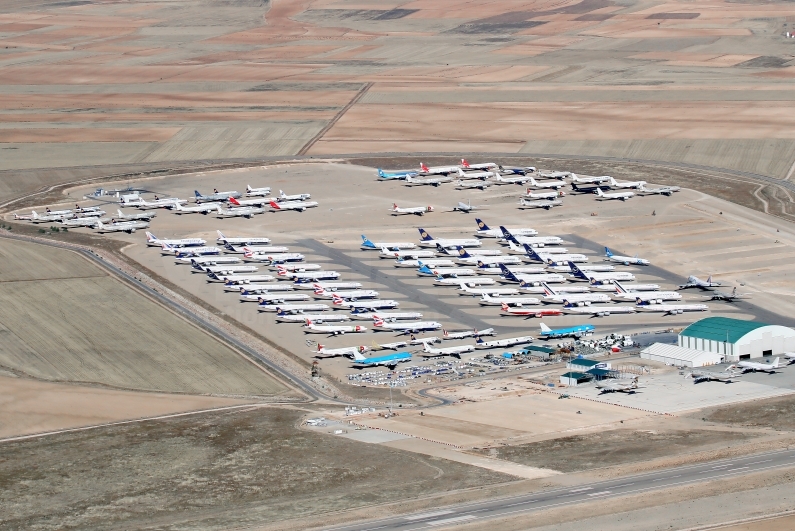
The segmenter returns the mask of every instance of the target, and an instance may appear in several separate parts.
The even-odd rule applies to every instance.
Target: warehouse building
[[[795,350],[795,330],[788,327],[723,317],[709,317],[691,324],[678,335],[678,347],[721,355],[726,362],[735,362],[740,360],[778,355]]]
[[[655,343],[642,350],[640,354],[641,358],[679,367],[700,367],[718,364],[724,361],[724,356],[721,354],[682,347],[675,345],[660,343]]]

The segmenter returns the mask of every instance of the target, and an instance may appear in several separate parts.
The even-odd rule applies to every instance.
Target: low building
[[[789,351],[795,351],[795,330],[788,327],[757,322],[723,317],[708,317],[691,324],[680,333],[678,339],[678,346],[684,348],[719,354],[728,362],[734,362],[745,359],[756,358],[778,355]]]
[[[659,362],[669,365],[681,367],[700,367],[717,364],[724,361],[724,356],[720,354],[682,347],[675,345],[660,343],[655,343],[641,350],[640,356],[641,358]]]
[[[610,363],[583,358],[576,358],[567,362],[566,368],[572,371],[581,372],[585,373],[592,369],[610,369]]]
[[[572,371],[565,373],[560,376],[560,383],[569,386],[576,386],[590,381],[594,378],[592,375],[581,372]]]

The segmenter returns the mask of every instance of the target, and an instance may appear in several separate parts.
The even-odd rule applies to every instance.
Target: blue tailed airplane
[[[379,168],[378,171],[378,175],[381,180],[402,180],[409,176],[414,177],[419,175],[419,172],[412,170],[407,170],[392,172],[385,172]]]
[[[366,357],[357,351],[353,353],[354,358],[353,363],[354,368],[360,368],[373,367],[382,365],[394,370],[398,363],[411,361],[412,357],[409,352],[400,352],[383,356],[373,357]]]
[[[594,326],[589,324],[557,329],[552,329],[543,323],[540,323],[541,333],[540,332],[541,337],[547,339],[567,337],[571,337],[578,338],[591,333],[595,330]]]

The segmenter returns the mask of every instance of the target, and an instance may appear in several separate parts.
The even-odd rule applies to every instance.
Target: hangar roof
[[[751,331],[769,325],[765,323],[722,317],[707,317],[696,322],[690,325],[681,332],[679,336],[686,336],[699,338],[708,340],[734,343]]]

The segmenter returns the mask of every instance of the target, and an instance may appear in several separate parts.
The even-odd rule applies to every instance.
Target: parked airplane
[[[363,308],[354,308],[350,314],[353,319],[358,320],[366,320],[371,321],[376,317],[386,322],[392,322],[400,320],[418,320],[422,318],[423,314],[419,312],[393,312],[373,311]]]
[[[620,182],[616,181],[613,177],[610,177],[608,182],[612,188],[629,189],[627,188],[639,189],[646,185],[646,181],[628,181]]]
[[[295,262],[291,263],[282,263],[276,265],[276,269],[282,269],[288,272],[301,272],[320,271],[323,267],[319,264],[311,264],[299,262]],[[271,267],[274,265],[272,263]]]
[[[246,189],[246,196],[249,197],[265,196],[270,195],[271,191],[271,187],[264,187],[254,188],[247,184]]]
[[[285,211],[292,210],[302,212],[309,208],[313,208],[318,206],[318,202],[314,201],[285,201],[279,202],[271,201],[270,205],[274,211]]]
[[[492,256],[472,255],[463,247],[457,246],[458,256],[457,261],[466,264],[499,264],[518,265],[522,264],[522,260],[518,257],[514,256]]]
[[[615,271],[615,266],[609,265],[592,264],[593,265],[582,264],[577,267],[584,272],[611,272]],[[566,273],[571,273],[570,265],[566,264],[564,265],[554,265],[545,267],[548,270]],[[548,254],[551,249],[545,249]]]
[[[395,203],[393,203],[392,211],[392,215],[399,215],[408,214],[421,216],[426,213],[433,212],[433,206],[419,207],[400,207]]]
[[[276,279],[273,276],[265,274],[253,275],[240,274],[244,272],[237,271],[239,272],[226,273],[222,272],[208,272],[208,282],[239,282],[243,283],[272,282]]]
[[[382,356],[368,358],[359,353],[354,353],[353,368],[362,368],[378,366],[385,366],[392,370],[396,368],[397,364],[404,362],[410,362],[412,357],[410,353],[406,352],[398,352],[398,353]]]
[[[160,199],[156,195],[154,201],[148,201],[141,199],[135,203],[124,203],[124,205],[134,206],[137,208],[142,210],[160,208],[173,208],[174,204],[186,204],[188,200],[181,199],[174,197]]]
[[[457,206],[453,207],[452,211],[457,211],[465,213],[469,213],[478,210],[482,209],[483,207],[471,204],[471,200],[468,200],[466,204],[461,201],[458,202]]]
[[[362,333],[368,330],[366,327],[359,325],[330,325],[316,324],[306,318],[306,323],[303,329],[305,333],[314,333],[327,334],[331,336],[342,335],[349,333]]]
[[[531,189],[527,189],[526,193],[525,198],[534,199],[538,200],[543,199],[552,200],[565,195],[565,193],[561,190],[557,190],[545,192],[532,192]]]
[[[355,346],[332,349],[326,348],[325,345],[318,344],[317,349],[313,357],[322,359],[327,358],[343,356],[348,357],[353,357],[355,353],[361,354],[369,350],[367,346]]]
[[[468,170],[474,170],[481,169],[486,170],[490,170],[500,167],[495,163],[490,162],[484,163],[472,164],[468,163],[466,159],[461,159],[461,167]]]
[[[244,292],[241,292],[239,297],[241,302],[254,302],[270,304],[278,304],[287,302],[306,301],[310,300],[309,296],[305,294],[289,293],[264,293],[256,294]]]
[[[257,254],[282,253],[289,252],[289,248],[285,246],[265,245],[251,245],[245,244],[236,246],[228,243],[224,245],[227,252],[239,254]]]
[[[508,167],[500,166],[499,170],[504,173],[514,175],[525,175],[529,173],[534,173],[537,169],[534,167]]]
[[[512,288],[490,287],[475,287],[477,288],[470,287],[463,283],[459,288],[459,296],[473,296],[482,297],[483,295],[500,296],[510,296],[519,295],[520,292],[516,289]]]
[[[695,276],[690,275],[687,279],[687,281],[684,285],[679,285],[679,289],[685,289],[693,287],[696,287],[703,290],[710,290],[716,287],[722,286],[722,283],[712,280],[711,274],[706,281],[704,281]]]
[[[660,291],[660,286],[657,284],[633,284],[627,287],[627,291],[634,293],[643,292],[656,291]],[[589,287],[594,290],[604,291],[612,293],[616,291],[614,284],[606,284],[602,285],[590,285]]]
[[[63,219],[58,222],[68,227],[89,227],[93,228],[100,222],[106,223],[110,220],[108,218],[90,217],[82,217],[78,218]]]
[[[66,211],[53,213],[48,213],[44,215],[39,215],[36,211],[32,211],[31,214],[30,219],[34,224],[41,223],[61,221],[67,219],[71,219],[75,217],[75,214],[70,211]],[[17,215],[16,219],[24,219]]]
[[[737,300],[743,299],[747,299],[751,298],[749,294],[738,294],[735,286],[730,294],[728,293],[717,290],[713,291],[712,294],[706,297],[707,300],[720,300],[730,302]]]
[[[487,226],[483,220],[476,218],[476,221],[478,229],[475,235],[479,237],[483,237],[504,238],[508,236],[519,237],[534,236],[538,234],[537,230],[530,228],[514,228],[508,229],[502,226],[496,229],[492,229]]]
[[[278,274],[291,280],[298,284],[306,283],[313,284],[323,280],[336,280],[341,276],[338,272],[334,271],[297,272],[286,272],[284,273],[280,270]]]
[[[636,311],[635,307],[629,306],[601,306],[595,305],[583,306],[579,306],[575,304],[564,304],[563,312],[567,314],[579,314],[590,315],[596,317],[602,317],[609,316],[612,314],[624,314],[635,313]]]
[[[503,304],[501,307],[501,315],[513,316],[534,317],[540,318],[547,316],[558,316],[563,315],[562,310],[556,309],[553,310],[549,309],[534,309],[522,307],[511,307],[507,304]]]
[[[117,215],[116,219],[125,220],[129,220],[133,221],[140,220],[149,221],[157,215],[155,212],[141,212],[130,214],[126,214],[122,212],[119,208],[117,211],[118,215]]]
[[[260,253],[260,255],[264,254],[264,260],[259,261],[269,262],[269,266],[278,266],[288,262],[303,262],[305,256],[300,253],[288,253],[276,253],[268,254]],[[258,258],[263,258],[263,256],[259,256]]]
[[[239,292],[237,293],[250,295],[255,294],[267,294],[281,292],[293,292],[294,288],[290,285],[272,283],[260,284],[252,284],[238,278],[230,278],[224,284],[224,291],[231,292]]]
[[[563,304],[567,302],[572,304],[587,305],[596,302],[610,302],[610,298],[607,294],[601,293],[559,293],[554,290],[546,283],[542,283],[545,295],[541,301],[551,304]]]
[[[316,289],[319,287],[327,291],[343,290],[352,289],[357,289],[362,287],[362,284],[359,282],[327,282],[319,281],[314,283],[303,286],[298,286],[299,288],[304,289]]]
[[[596,383],[595,387],[600,390],[600,394],[612,392],[625,392],[631,394],[641,387],[638,382],[638,378],[636,377],[628,381],[614,380],[615,379],[601,381]]]
[[[505,348],[532,342],[534,338],[530,336],[520,336],[518,337],[507,338],[490,341],[485,341],[480,337],[477,338],[475,348],[479,350],[498,348]]]
[[[247,207],[252,206],[261,207],[267,204],[271,204],[271,200],[265,197],[256,197],[253,199],[242,199],[230,198],[229,202],[236,207]]]
[[[616,281],[632,281],[636,278],[633,274],[625,271],[618,271],[601,273],[592,271],[586,272],[582,271],[574,262],[570,261],[567,263],[572,270],[572,279],[588,281],[592,284],[604,284],[613,283]]]
[[[279,190],[279,196],[277,200],[280,202],[305,201],[311,198],[311,194],[305,193],[296,194],[290,195],[285,194],[282,190]]]
[[[447,330],[443,330],[443,340],[455,340],[464,339],[469,337],[490,336],[494,336],[495,332],[494,328],[489,328],[481,330],[474,329],[454,331],[448,332]]]
[[[379,292],[374,290],[364,290],[334,291],[327,291],[321,287],[317,287],[314,291],[315,297],[333,299],[337,297],[354,302],[360,299],[371,299],[379,297]]]
[[[422,178],[418,178],[410,176],[407,176],[404,181],[405,181],[405,185],[410,187],[415,186],[424,186],[428,185],[432,186],[437,187],[445,183],[449,183],[453,181],[453,177],[442,177]]]
[[[536,200],[528,201],[521,197],[518,204],[520,209],[535,208],[543,208],[549,210],[556,206],[562,206],[563,202],[559,200]]]
[[[461,166],[447,166],[429,167],[420,161],[420,169],[422,173],[429,174],[442,174],[457,173]]]
[[[420,235],[420,246],[436,248],[440,247],[445,248],[472,247],[480,247],[483,243],[477,239],[434,239],[424,228],[418,228]]]
[[[556,189],[556,190],[565,186],[565,183],[560,181],[548,181],[538,182],[531,176],[529,180],[529,185],[537,189],[543,189],[547,188]],[[527,188],[526,193],[531,193],[532,188]]]
[[[461,354],[472,352],[476,349],[473,345],[462,345],[438,348],[432,348],[428,342],[424,342],[423,350],[420,355],[425,358],[431,358],[447,356],[455,357],[460,360]]]
[[[572,183],[593,184],[597,184],[605,182],[611,178],[608,176],[591,176],[571,174]]]
[[[397,322],[387,322],[378,317],[374,317],[374,330],[389,331],[399,332],[404,334],[417,333],[425,331],[439,330],[443,327],[440,323],[433,321],[419,321]]]
[[[365,235],[361,235],[362,241],[361,248],[364,250],[379,250],[385,248],[394,251],[408,249],[414,249],[416,245],[410,242],[371,242]]]
[[[338,313],[313,314],[298,312],[293,313],[291,312],[277,311],[275,321],[281,323],[296,323],[305,324],[306,320],[309,319],[315,324],[319,324],[327,322],[345,322],[350,321],[350,317],[346,315]]]
[[[502,270],[501,281],[508,283],[517,283],[522,284],[523,282],[527,285],[541,285],[542,282],[560,283],[565,282],[565,277],[557,273],[543,273],[525,274],[517,273],[511,270],[504,265],[499,266]]]
[[[265,209],[257,207],[243,207],[231,208],[224,210],[219,204],[216,208],[217,216],[218,218],[233,217],[241,217],[252,218],[254,215],[263,213]]]
[[[695,384],[705,381],[720,381],[730,383],[736,378],[741,377],[743,373],[741,372],[737,372],[728,369],[722,372],[715,372],[696,369],[691,371],[684,377],[693,379]]]
[[[184,206],[177,202],[174,202],[171,210],[177,215],[190,214],[196,213],[205,215],[211,212],[216,212],[221,207],[221,203],[216,202],[204,203],[200,203],[193,205],[186,205]]]
[[[564,254],[552,254],[537,250],[526,243],[523,246],[525,253],[530,259],[546,263],[552,265],[562,264],[587,262],[589,258],[585,255],[572,253]]]
[[[192,257],[206,255],[220,255],[222,251],[219,247],[210,246],[180,248],[174,247],[167,244],[163,244],[161,250],[161,254],[168,256],[175,256],[180,258],[187,257]]]
[[[208,274],[213,273],[221,275],[254,273],[259,270],[256,266],[229,264],[211,265],[196,262],[196,257],[193,260],[194,273],[201,272]]]
[[[544,339],[548,339],[569,337],[573,337],[578,339],[583,336],[593,334],[595,327],[589,324],[580,325],[569,327],[556,329],[552,329],[542,322],[540,325],[541,330],[540,334]]]
[[[492,177],[496,174],[491,171],[470,171],[464,172],[460,167],[457,173],[460,181],[475,179],[479,179],[484,180]]]
[[[386,350],[396,350],[408,346],[408,342],[402,341],[397,342],[385,343],[380,344],[374,341],[373,341],[370,348],[375,351]]]
[[[524,280],[520,282],[519,287],[523,292],[530,293],[537,293],[541,294],[545,293],[543,285],[546,281],[536,281],[530,278],[530,281]],[[590,293],[591,291],[588,286],[566,285],[562,286],[556,286],[555,289],[558,294],[573,294]]]
[[[471,287],[478,286],[487,286],[494,285],[495,281],[491,278],[475,277],[468,277],[460,278],[455,276],[447,278],[439,276],[434,279],[434,285],[445,286],[457,286],[455,287],[467,286]]]
[[[219,230],[216,231],[218,236],[217,241],[231,245],[267,245],[271,243],[271,239],[264,237],[227,237]]]
[[[206,202],[225,201],[229,200],[231,198],[239,198],[243,196],[240,192],[234,191],[218,192],[216,188],[212,194],[203,195],[197,190],[194,191],[195,199],[196,203]]]
[[[196,269],[200,269],[201,267],[206,266],[225,264],[239,264],[243,261],[238,257],[221,256],[202,256],[198,257],[177,258],[174,263],[191,264]]]
[[[650,304],[650,302],[638,298],[637,301],[638,310],[648,312],[659,312],[668,315],[684,314],[684,312],[699,311],[708,311],[709,307],[704,304]]]
[[[99,233],[118,232],[126,232],[131,234],[137,231],[135,230],[148,228],[150,224],[146,221],[128,221],[113,223],[109,225],[104,225],[101,221],[97,220],[96,229]]]
[[[743,373],[750,372],[758,372],[775,373],[779,366],[779,357],[777,357],[770,363],[763,363],[748,361],[741,361],[728,367],[732,369],[739,367]]]
[[[574,174],[568,171],[543,171],[543,170],[536,173],[541,177],[562,180],[567,177],[574,175]]]
[[[516,276],[523,275],[532,275],[545,274],[547,270],[545,267],[539,266],[510,266],[512,267],[505,266],[506,270]],[[496,274],[505,275],[508,273],[503,269],[503,265],[497,263],[495,267],[491,267],[487,264],[484,264],[485,267],[478,267],[478,274],[495,274],[495,272],[491,269],[497,269]]]
[[[549,246],[556,246],[562,244],[563,240],[556,236],[534,236],[532,237],[520,237],[502,240],[499,243],[508,245],[511,252],[518,254],[525,254],[524,245],[528,245],[534,248],[546,248]]]
[[[394,309],[399,307],[399,303],[394,300],[382,300],[378,299],[374,300],[364,300],[346,299],[334,293],[332,296],[333,305],[339,309],[343,308],[372,310]]]
[[[378,171],[378,177],[382,180],[400,180],[404,179],[409,176],[413,177],[419,175],[419,172],[412,170],[408,170],[392,172],[385,172],[380,168],[376,171]]]
[[[600,188],[596,188],[597,200],[618,200],[625,201],[635,195],[633,192],[620,192],[605,194]]]
[[[453,261],[449,259],[419,259],[413,260],[397,259],[394,265],[395,267],[414,268],[431,267],[429,268],[438,267],[452,267],[455,265]]]
[[[682,297],[680,293],[673,291],[653,291],[639,292],[627,289],[619,281],[613,282],[616,292],[613,296],[613,299],[625,301],[635,301],[640,300],[649,302],[653,304],[660,304],[664,301],[669,300],[681,300]]]
[[[522,307],[526,305],[539,305],[541,301],[537,298],[531,297],[527,297],[507,296],[509,297],[502,296],[494,297],[487,293],[482,295],[481,299],[479,300],[479,304],[485,306],[500,306],[505,305],[518,307]]]
[[[524,174],[517,174],[513,177],[504,177],[500,172],[495,172],[494,177],[492,181],[493,184],[500,185],[516,184],[521,185],[525,184],[530,178]]]
[[[464,276],[473,276],[476,274],[475,270],[469,268],[451,267],[438,267],[432,269],[425,265],[422,265],[417,271],[417,276],[423,276],[442,277],[446,278],[451,277],[456,278]]]
[[[384,259],[390,259],[394,258],[399,260],[408,258],[417,260],[424,259],[432,259],[436,257],[435,251],[414,249],[415,250],[400,250],[394,251],[384,247],[379,254],[379,258]]]
[[[634,257],[615,255],[612,253],[608,247],[605,247],[605,252],[606,256],[605,260],[624,264],[625,265],[651,265],[649,260],[640,258],[636,256]]]
[[[502,251],[494,249],[469,249],[465,252],[472,257],[496,257],[502,255]],[[454,256],[460,256],[458,249],[458,247],[452,248],[445,248],[438,245],[437,250],[438,254]]]
[[[674,193],[679,191],[681,187],[675,186],[667,186],[655,188],[648,188],[644,186],[637,190],[644,195],[649,195],[658,194],[663,195],[670,196]]]
[[[260,304],[258,308],[259,311],[273,311],[287,313],[301,313],[318,311],[323,312],[330,309],[328,305],[322,304],[306,303],[308,304],[284,304],[276,305]]]

